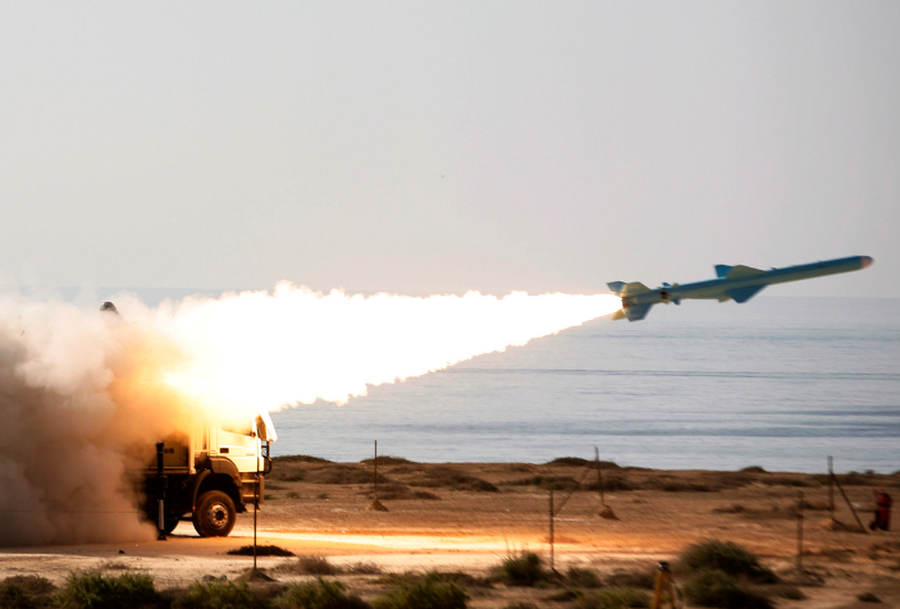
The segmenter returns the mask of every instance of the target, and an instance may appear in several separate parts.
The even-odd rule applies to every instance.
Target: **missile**
[[[626,318],[630,321],[642,320],[654,304],[660,303],[680,305],[682,299],[715,299],[721,302],[732,300],[738,303],[744,303],[768,285],[801,280],[859,270],[870,266],[874,260],[868,256],[854,256],[781,268],[773,268],[766,271],[743,265],[715,265],[716,279],[684,284],[664,284],[656,289],[651,289],[639,282],[626,283],[619,281],[608,283],[609,288],[622,299],[622,308],[612,315],[613,320]]]

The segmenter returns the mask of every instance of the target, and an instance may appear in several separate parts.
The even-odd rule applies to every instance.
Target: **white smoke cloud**
[[[428,373],[484,353],[503,350],[613,312],[621,301],[612,295],[513,294],[500,298],[478,294],[416,298],[384,294],[367,297],[335,291],[324,295],[283,282],[273,292],[229,294],[217,299],[192,298],[151,309],[128,295],[116,299],[122,318],[59,302],[30,302],[18,297],[0,296],[0,489],[0,546],[144,539],[153,536],[152,527],[140,524],[128,474],[152,459],[154,443],[173,432],[212,417],[243,416],[323,399],[341,404],[367,392],[367,387]]]
[[[199,400],[211,400],[218,408],[231,407],[240,411],[277,410],[289,405],[310,404],[319,399],[342,404],[352,397],[367,395],[367,387],[422,375],[480,355],[526,344],[530,340],[555,333],[619,309],[620,299],[611,295],[527,294],[519,291],[501,298],[470,292],[463,296],[443,295],[421,298],[387,294],[349,295],[337,290],[324,294],[280,282],[271,296],[265,292],[246,292],[216,300],[191,300],[159,309],[156,322],[189,358],[185,368],[174,372],[167,380]]]

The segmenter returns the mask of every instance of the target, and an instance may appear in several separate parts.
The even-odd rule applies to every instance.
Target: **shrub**
[[[881,599],[874,594],[870,592],[865,592],[858,595],[857,599],[862,602],[873,603],[882,603]]]
[[[14,576],[5,579],[0,585],[0,607],[7,609],[29,609],[51,605],[50,596],[55,589],[51,582],[45,578],[37,576]]]
[[[402,580],[394,587],[375,599],[371,605],[376,609],[466,609],[468,596],[463,588],[457,584],[444,578],[439,573],[429,573],[424,576],[412,579]]]
[[[594,462],[583,458],[575,457],[559,457],[561,458],[556,458],[546,463],[546,465],[568,466],[575,467],[584,467]]]
[[[776,476],[770,475],[759,480],[769,486],[807,487],[813,487],[821,485],[815,477],[802,476],[804,477],[786,475]]]
[[[299,557],[294,561],[287,561],[278,566],[279,571],[321,576],[322,575],[335,575],[343,572],[340,568],[330,563],[325,557],[304,555]]]
[[[708,540],[688,547],[680,556],[678,562],[679,570],[694,572],[709,570],[719,570],[733,577],[743,576],[759,583],[774,583],[779,580],[772,571],[761,564],[755,555],[743,548],[732,542],[723,542],[716,540]]]
[[[609,587],[583,596],[579,601],[577,605],[578,609],[622,609],[634,607],[640,608],[649,606],[649,595],[644,591],[626,587]]]
[[[345,592],[345,588],[340,582],[324,580],[318,577],[315,581],[289,587],[275,601],[276,606],[288,609],[367,609],[371,606],[356,595],[349,595]]]
[[[71,575],[65,586],[57,595],[57,604],[61,607],[76,609],[118,609],[122,607],[152,607],[159,603],[160,598],[154,587],[153,579],[148,575],[127,573],[112,578],[96,571],[90,571]]]
[[[759,466],[749,466],[739,470],[742,473],[759,474],[763,474],[767,473],[763,467]]]
[[[209,582],[197,582],[173,602],[173,609],[266,609],[267,604],[263,598],[245,583],[236,584],[225,581],[213,581]]]
[[[756,480],[756,476],[748,473],[734,472],[722,472],[708,476],[712,481],[714,486],[720,490],[741,488],[750,484]]]
[[[277,456],[272,458],[273,464],[277,465],[285,463],[304,463],[327,464],[332,462],[326,459],[307,455],[289,455],[287,456]]]
[[[715,607],[723,609],[772,609],[772,605],[769,600],[759,594],[742,588],[734,577],[720,570],[709,570],[702,572],[684,585],[684,593],[687,599],[697,605],[707,607]]]
[[[425,491],[412,491],[407,485],[396,482],[393,482],[378,486],[378,498],[386,500],[420,499],[429,500],[440,500],[440,497],[432,493]]]
[[[395,586],[408,584],[418,582],[425,579],[443,582],[453,583],[461,587],[490,586],[490,581],[483,578],[477,578],[464,572],[456,571],[451,572],[437,571],[429,571],[424,574],[414,571],[408,571],[401,573],[391,573],[380,579],[381,583]]]
[[[402,457],[386,456],[377,456],[377,464],[386,466],[397,465],[411,465],[416,463]],[[371,465],[376,461],[370,458],[360,461],[361,464]]]
[[[371,562],[358,561],[342,569],[342,572],[349,574],[374,575],[382,573],[382,569],[377,565]]]
[[[578,490],[580,486],[579,482],[568,476],[555,476],[538,474],[528,477],[502,482],[501,485],[522,486],[536,486],[546,490],[563,491]]]
[[[594,571],[575,567],[572,567],[567,570],[565,577],[565,583],[570,586],[578,588],[600,588],[602,584],[599,578]]]
[[[621,491],[629,491],[638,489],[638,486],[622,476],[610,476],[604,477],[603,484],[603,490],[608,492]],[[600,485],[596,480],[585,485],[583,489],[590,491],[600,491]]]
[[[375,479],[374,472],[369,469],[353,465],[337,464],[332,465],[308,472],[308,480],[315,483],[334,485],[342,485],[363,484],[372,483]],[[388,478],[379,472],[377,478],[379,484],[389,482]]]
[[[655,572],[648,570],[635,570],[633,571],[618,571],[610,575],[605,578],[605,583],[610,586],[620,587],[637,588],[650,590],[655,587],[656,576]]]
[[[651,482],[651,486],[665,492],[712,492],[717,489],[714,489],[704,482],[698,482],[667,479],[660,479]]]
[[[496,578],[510,585],[532,587],[549,579],[549,573],[544,567],[542,559],[537,554],[530,552],[524,552],[517,555],[512,555],[505,559],[496,574]]]
[[[880,480],[878,476],[870,474],[864,474],[852,471],[846,474],[836,476],[840,484],[844,486],[874,486],[879,484]]]
[[[303,467],[300,462],[294,462],[288,461],[279,463],[277,466],[273,466],[272,472],[266,476],[266,487],[274,490],[278,490],[279,486],[276,482],[273,485],[273,481],[293,482],[299,482],[305,480],[305,473]]]
[[[497,486],[478,477],[472,476],[448,466],[436,466],[424,472],[424,476],[408,483],[413,486],[432,488],[444,487],[455,490],[468,490],[480,492],[500,492]]]
[[[772,595],[784,598],[790,600],[805,600],[807,597],[803,591],[794,586],[783,584],[777,584],[770,590]]]
[[[600,469],[620,469],[620,466],[614,462],[608,461],[599,461],[591,460],[575,457],[562,457],[551,460],[545,465],[558,466],[582,467],[596,469],[599,462]]]

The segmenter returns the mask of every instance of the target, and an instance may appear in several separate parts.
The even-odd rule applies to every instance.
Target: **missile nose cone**
[[[861,268],[866,268],[872,265],[874,261],[872,257],[868,256],[861,256]]]

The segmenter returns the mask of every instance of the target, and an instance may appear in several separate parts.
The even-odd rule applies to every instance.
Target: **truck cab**
[[[227,536],[234,527],[237,513],[244,512],[263,500],[265,475],[271,471],[270,444],[277,439],[269,413],[262,413],[245,423],[213,424],[196,427],[188,434],[170,436],[157,444],[158,454],[156,467],[148,467],[144,474],[145,513],[151,522],[162,524],[161,529],[167,533],[172,532],[181,521],[190,519],[195,529],[202,537]]]

